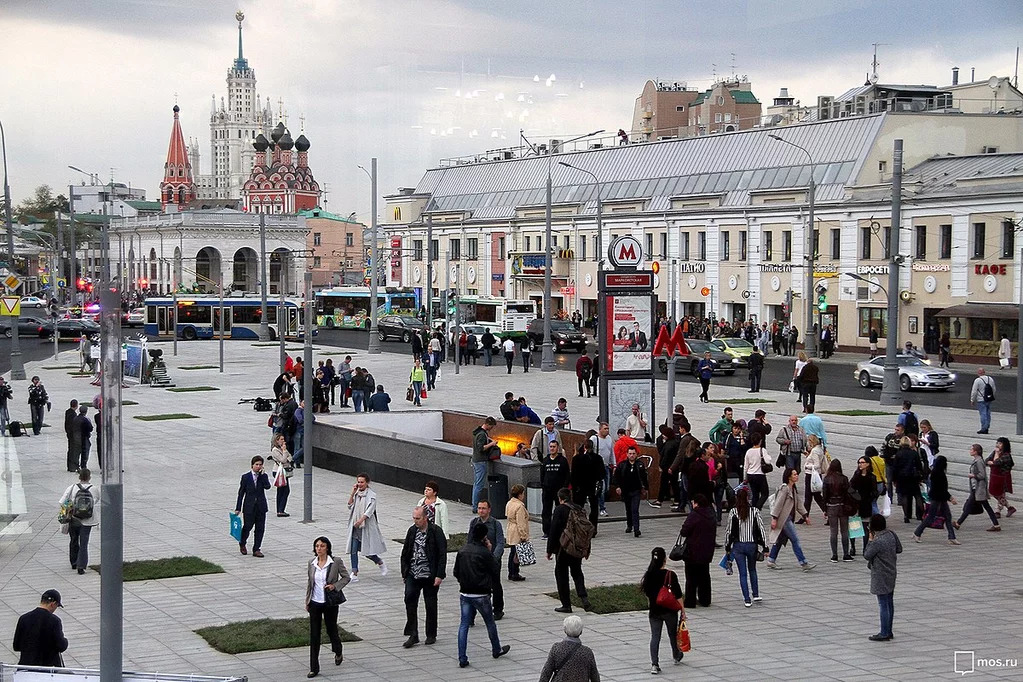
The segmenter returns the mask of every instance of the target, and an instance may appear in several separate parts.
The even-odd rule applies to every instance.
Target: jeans
[[[339,389],[341,400],[341,406],[346,408],[349,404],[347,394],[350,383],[350,379],[339,378]]]
[[[413,403],[417,406],[421,406],[421,397],[423,386],[423,382],[415,381],[412,384],[414,395]]]
[[[573,488],[572,493],[573,502],[581,507],[588,505],[588,516],[590,521],[594,526],[594,534],[596,534],[598,519],[598,507],[596,489],[595,488],[588,490]]]
[[[762,474],[748,474],[747,481],[752,495],[751,504],[759,510],[761,510],[769,495],[767,479],[766,475]]]
[[[84,569],[88,567],[88,544],[92,528],[92,526],[86,526],[76,522],[71,522],[69,525],[69,556],[71,565],[75,568]]]
[[[510,353],[506,352],[504,355],[507,367],[507,373],[511,375],[514,359],[514,353]]]
[[[362,402],[363,404],[364,392],[361,390],[353,390],[352,395],[352,399],[354,407],[354,412],[361,412],[363,408]]]
[[[308,605],[310,633],[310,671],[319,673],[319,652],[321,641],[321,630],[324,623],[331,645],[331,650],[336,656],[344,653],[338,631],[338,605],[331,605],[310,600]]]
[[[641,490],[623,491],[622,496],[622,500],[625,504],[627,532],[631,529],[638,533],[640,530],[640,521],[639,510],[641,494]]]
[[[791,541],[793,550],[798,562],[802,565],[807,563],[805,556],[802,551],[793,521],[790,517],[785,522],[783,526],[782,531],[777,540],[771,548],[769,557],[771,562],[776,561],[781,546],[785,543],[786,539]]]
[[[699,380],[702,388],[702,392],[699,396],[700,399],[705,401],[709,399],[708,393],[709,387],[711,380],[710,378],[702,378],[702,376]]]
[[[709,562],[686,561],[684,565],[685,580],[684,593],[684,607],[693,608],[698,603],[704,607],[710,606],[712,597],[711,590],[710,566]]]
[[[404,600],[406,608],[406,623],[404,631],[404,635],[417,638],[419,634],[418,625],[418,607],[420,594],[422,594],[426,611],[425,634],[427,638],[436,637],[437,631],[437,599],[439,588],[434,583],[434,579],[430,578],[417,579],[410,576],[406,579],[405,585]]]
[[[667,629],[668,638],[674,660],[678,660],[681,654],[678,649],[676,633],[678,629],[678,622],[679,612],[671,610],[667,611],[661,611],[657,614],[652,613],[648,614],[651,631],[650,650],[651,661],[652,665],[659,665],[659,651],[662,629]]]
[[[579,397],[583,397],[584,387],[586,393],[586,397],[590,397],[591,395],[589,380],[588,376],[584,377],[582,376],[577,377],[577,381],[579,393]]]
[[[472,503],[473,513],[476,513],[478,503],[482,496],[484,487],[486,483],[486,478],[488,466],[488,462],[472,462],[474,479],[472,493]]]
[[[427,390],[434,390],[436,386],[437,368],[435,365],[428,364],[425,366],[426,376],[426,380]]]
[[[762,370],[750,370],[750,383],[752,392],[759,392],[761,387],[761,382]]]
[[[884,637],[889,637],[893,636],[894,600],[894,592],[876,595],[878,601],[880,613],[880,630],[879,634]]]
[[[599,511],[605,511],[605,500],[606,492],[610,484],[611,472],[610,468],[605,464],[604,478],[603,483],[600,487],[598,497]]]
[[[359,554],[362,547],[361,538],[353,538],[351,542],[350,562],[351,564],[351,573],[357,575],[359,570]],[[367,555],[368,560],[369,559],[379,566],[383,564],[383,560],[378,555]]]
[[[458,633],[458,659],[461,664],[467,662],[467,642],[470,623],[478,612],[484,620],[492,647],[492,654],[500,654],[501,647],[490,596],[470,597],[460,594],[460,621]]]
[[[985,433],[989,430],[991,419],[991,412],[990,403],[986,402],[982,399],[976,403],[980,418],[980,431]]]
[[[528,373],[531,362],[531,352],[525,352],[521,354],[524,371]]]
[[[486,367],[492,366],[492,349],[488,347],[484,347],[483,351],[484,353],[484,363]]]
[[[801,463],[801,453],[789,451],[785,456],[785,466],[792,469],[799,470]]]
[[[41,431],[45,409],[45,404],[39,405],[31,404],[30,407],[33,432],[35,435],[39,435]],[[989,417],[987,421],[991,421]]]
[[[581,565],[582,559],[570,555],[562,550],[557,553],[555,561],[555,567],[554,571],[559,598],[563,607],[571,608],[570,594],[568,580],[570,573],[576,588],[577,595],[585,602],[588,597]]]
[[[544,487],[542,490],[542,509],[541,513],[542,529],[543,534],[546,538],[548,534],[551,522],[553,508],[556,504],[558,488],[550,488]]]
[[[276,488],[276,510],[278,514],[283,514],[286,510],[287,501],[290,494],[290,479],[287,485]]]
[[[740,587],[745,602],[751,601],[750,586],[752,587],[752,597],[759,597],[758,573],[757,575],[756,560],[757,544],[753,542],[735,542],[732,547],[733,559],[738,570]]]
[[[816,383],[805,383],[802,387],[802,391],[804,411],[810,408],[814,408],[815,404],[817,385]]]
[[[842,557],[849,557],[849,546],[848,517],[845,513],[844,508],[842,504],[829,504],[827,508],[827,514],[829,522],[830,538],[830,543],[833,557],[837,555],[838,538],[840,533],[843,551]]]
[[[911,518],[913,509],[913,502],[916,501],[916,516],[918,520],[922,520],[924,504],[919,484],[914,482],[903,484],[897,484],[899,496],[905,519]]]
[[[293,454],[293,464],[302,464],[304,461],[304,428],[298,428],[292,436]]]
[[[949,540],[955,539],[954,527],[952,525],[951,511],[948,502],[935,503],[932,499],[925,517],[917,527],[914,533],[917,537],[921,536],[926,528],[939,516],[944,518],[944,525],[947,531]]]

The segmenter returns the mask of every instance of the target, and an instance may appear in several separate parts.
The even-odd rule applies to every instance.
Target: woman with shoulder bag
[[[766,564],[771,569],[778,569],[776,562],[780,549],[786,542],[791,541],[796,558],[804,571],[811,571],[816,566],[806,559],[802,551],[795,528],[796,515],[810,525],[809,517],[798,491],[797,483],[799,478],[798,470],[786,468],[783,474],[783,482],[776,493],[771,512],[772,517],[769,541],[772,545]]]
[[[310,634],[310,670],[306,677],[313,678],[319,674],[319,653],[322,625],[325,624],[328,637],[330,639],[335,665],[340,665],[343,661],[343,651],[337,623],[339,607],[345,600],[342,590],[350,581],[349,572],[341,560],[333,557],[331,543],[327,537],[319,536],[313,542],[314,556],[308,566],[308,580],[304,606],[309,614]]]
[[[529,526],[529,515],[524,502],[526,491],[524,486],[520,484],[514,484],[510,491],[510,498],[505,509],[507,524],[505,536],[507,545],[513,550],[509,552],[508,565],[508,580],[513,581],[523,581],[526,579],[520,574],[519,545],[525,545],[521,551],[531,550]]]
[[[666,628],[672,652],[673,661],[677,665],[682,661],[684,654],[679,650],[675,634],[678,629],[680,615],[684,620],[685,614],[678,600],[683,594],[676,573],[666,568],[666,555],[663,547],[655,547],[651,553],[651,562],[641,581],[641,588],[649,600],[649,609],[648,616],[651,632],[650,648],[651,664],[651,674],[658,674],[662,671],[659,666],[659,650],[662,631]]]
[[[762,508],[769,494],[769,490],[766,476],[773,468],[763,447],[763,434],[755,431],[750,438],[750,447],[746,453],[743,466],[743,474],[753,495],[751,504],[758,509]]]
[[[871,458],[867,453],[857,460],[857,467],[850,481],[850,494],[854,496],[858,506],[857,514],[860,518],[864,532],[863,539],[863,548],[865,549],[868,543],[870,517],[876,512],[876,502],[879,492]],[[850,557],[856,556],[856,538],[850,538]]]
[[[287,517],[291,515],[285,512],[290,490],[290,479],[293,475],[294,463],[292,454],[288,451],[284,434],[279,433],[272,436],[269,459],[284,470],[284,485],[278,485],[279,476],[275,476],[271,482],[276,489],[276,508],[278,517]]]
[[[823,495],[826,501],[832,553],[831,562],[838,563],[837,544],[840,533],[843,551],[842,562],[848,562],[854,561],[849,551],[849,543],[848,520],[850,514],[847,510],[850,488],[849,480],[842,472],[840,460],[834,459],[829,466],[827,474],[824,480]]]
[[[756,564],[766,551],[766,535],[759,510],[751,506],[748,491],[743,488],[736,494],[736,506],[731,511],[726,539],[726,553],[733,556],[739,572],[739,581],[745,607],[750,608],[753,602],[760,602],[758,578]],[[750,592],[752,586],[752,599]]]
[[[821,479],[822,484],[825,473],[825,450],[817,435],[809,434],[807,438],[809,452],[806,457],[803,465],[804,483],[804,496],[803,505],[808,514],[811,507],[811,500],[816,501],[822,511],[827,516],[827,506],[821,490],[813,490],[814,473]]]
[[[1011,443],[1006,437],[998,437],[994,451],[986,460],[986,464],[990,467],[989,482],[989,495],[998,501],[996,516],[1000,518],[1003,508],[1007,510],[1006,518],[1010,517],[1016,512],[1016,508],[1008,503],[1006,495],[1013,493],[1011,471],[1014,465],[1011,453]]]

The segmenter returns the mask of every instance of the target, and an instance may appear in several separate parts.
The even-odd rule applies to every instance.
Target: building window
[[[319,256],[314,256],[313,261],[313,265],[316,269],[321,267],[321,257]]]
[[[730,260],[730,232],[726,231],[722,231],[720,234],[720,256],[722,261],[726,261]]]
[[[985,223],[980,222],[973,225],[973,259],[980,259],[984,258],[986,225]]]
[[[916,243],[915,258],[919,260],[925,260],[926,256],[927,226],[916,226]]]
[[[783,256],[782,258],[783,262],[789,262],[792,258],[792,233],[789,229],[783,232]]]
[[[690,259],[690,234],[688,233],[681,234],[682,242],[681,259],[687,261]]]
[[[879,308],[859,308],[859,326],[858,335],[861,337],[869,337],[872,328],[876,328],[880,337],[887,338],[887,310]]]
[[[1010,220],[1004,220],[1002,224],[1001,258],[1010,259],[1013,257],[1015,248],[1015,224]]]
[[[460,239],[454,238],[449,239],[449,257],[453,260],[459,260],[461,257],[461,244]]]
[[[587,259],[587,239],[585,235],[581,235],[579,239],[579,252],[578,256],[579,260],[584,261]]]
[[[944,259],[950,259],[951,255],[952,229],[952,225],[939,225],[939,258]]]
[[[677,112],[683,112],[685,111],[685,107],[681,105],[675,107],[676,111]]]
[[[506,244],[505,237],[499,237],[499,251],[498,256],[500,260],[504,260],[506,257]]]
[[[423,244],[422,240],[413,240],[413,260],[418,261],[423,261]]]
[[[660,248],[660,254],[662,258],[667,258],[667,232],[659,234]]]
[[[702,231],[698,233],[698,260],[705,261],[707,260],[707,254],[706,233]]]
[[[732,116],[732,114],[726,112],[724,115],[724,122],[728,123],[731,122]]]
[[[525,243],[524,250],[526,252],[530,252],[531,250],[531,237],[527,235],[526,235],[524,239],[525,239]]]
[[[715,113],[714,116],[714,122],[717,123],[721,123],[722,121],[722,114],[720,113]]]
[[[653,256],[653,233],[646,233],[645,237],[646,245],[646,255],[648,258]]]
[[[313,245],[316,246],[321,246],[321,233],[314,233],[313,236]]]
[[[345,246],[350,247],[354,246],[354,233],[350,232],[347,232],[345,238]]]
[[[430,241],[430,254],[429,259],[432,261],[439,261],[439,240],[435,239]]]
[[[831,229],[831,260],[839,260],[841,252],[841,230],[836,228],[837,229]]]
[[[891,244],[892,230],[890,226],[883,228],[883,256],[884,260],[889,260],[891,257]]]
[[[994,340],[993,331],[993,320],[989,318],[969,318],[969,334],[971,340],[975,340],[990,341]]]
[[[819,229],[813,229],[811,236],[811,247],[813,256],[815,260],[820,258],[820,252],[819,243],[820,233]]]
[[[773,232],[768,231],[764,233],[764,260],[768,262],[773,261]]]
[[[467,257],[472,260],[478,259],[478,238],[467,238]]]
[[[861,259],[866,260],[871,260],[871,237],[872,235],[870,227],[860,227],[861,237]]]
[[[566,250],[571,249],[570,236],[565,234],[563,239],[564,247]]]
[[[740,242],[740,252],[739,259],[744,262],[747,260],[747,232],[744,230],[739,232]]]
[[[720,95],[716,97],[716,102],[718,106],[722,106],[724,103],[724,97]]]

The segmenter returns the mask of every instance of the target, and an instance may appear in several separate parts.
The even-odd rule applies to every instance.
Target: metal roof
[[[797,148],[768,137],[772,133],[806,149],[813,161],[813,174],[823,196],[840,197],[845,184],[854,178],[888,114],[875,114],[767,129],[760,129],[647,143],[432,169],[423,176],[414,192],[432,196],[429,211],[466,210],[479,217],[507,212],[481,212],[485,209],[543,204],[549,163],[552,176],[554,203],[583,203],[596,200],[598,185],[587,174],[558,164],[562,161],[594,174],[600,181],[599,190],[604,201],[686,196],[694,194],[729,193],[726,203],[736,205],[748,204],[749,191],[804,187],[809,181],[811,165],[806,153]]]
[[[962,156],[941,156],[928,159],[909,170],[904,177],[904,183],[919,183],[926,192],[956,187],[958,181],[976,178],[990,178],[1018,176],[1023,175],[1023,153],[1010,153],[1008,154],[985,154]]]

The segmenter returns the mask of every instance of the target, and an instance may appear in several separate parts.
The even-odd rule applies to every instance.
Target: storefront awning
[[[1014,304],[969,303],[956,305],[943,309],[935,315],[939,318],[974,318],[1006,320],[1018,318],[1018,307]]]

